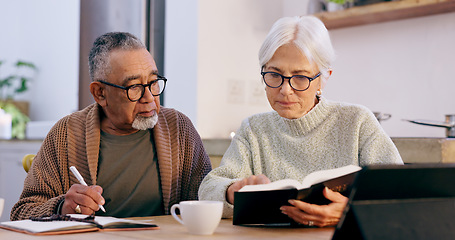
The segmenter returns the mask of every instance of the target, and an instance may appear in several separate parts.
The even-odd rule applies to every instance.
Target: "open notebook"
[[[41,221],[25,220],[1,222],[0,227],[6,229],[19,232],[36,235],[52,235],[72,233],[95,231],[115,231],[138,230],[150,230],[159,229],[158,225],[144,221],[102,216],[95,216],[94,220],[96,223],[73,221]],[[83,219],[89,216],[88,215],[76,214],[70,214],[70,218]]]

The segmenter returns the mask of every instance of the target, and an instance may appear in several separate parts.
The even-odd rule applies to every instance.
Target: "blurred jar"
[[[391,118],[391,114],[384,113],[378,112],[373,112],[373,113],[378,121],[380,122],[386,120],[387,120]]]

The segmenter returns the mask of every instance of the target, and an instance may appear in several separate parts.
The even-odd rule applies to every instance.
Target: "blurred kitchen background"
[[[0,0],[0,11],[1,36],[0,43],[0,60],[6,61],[0,69],[0,77],[8,72],[8,64],[21,59],[33,62],[39,70],[30,83],[30,90],[23,94],[17,95],[16,99],[30,101],[29,114],[32,126],[30,138],[40,138],[56,120],[93,102],[88,89],[87,55],[93,41],[97,36],[109,31],[128,31],[139,36],[146,42],[155,58],[160,70],[169,80],[164,97],[164,106],[176,108],[189,116],[203,138],[228,138],[230,133],[237,129],[242,119],[255,113],[271,110],[267,102],[260,76],[257,55],[261,43],[274,21],[283,16],[305,15],[316,0],[126,0],[39,0]],[[381,123],[385,130],[391,137],[445,137],[445,129],[412,124],[401,119],[423,119],[443,121],[446,114],[455,114],[455,80],[452,72],[455,65],[455,12],[449,12],[329,30],[337,55],[333,68],[333,73],[323,93],[328,99],[363,104],[373,111],[391,114],[391,118]],[[33,129],[33,125],[39,125],[38,129]]]
[[[88,51],[97,36],[110,31],[128,31],[138,36],[145,42],[155,59],[160,72],[169,79],[162,102],[165,107],[172,107],[186,114],[191,119],[213,155],[222,155],[231,133],[236,131],[243,119],[253,114],[271,110],[266,98],[257,57],[260,46],[272,24],[280,17],[311,14],[317,14],[331,23],[329,30],[338,57],[333,65],[333,74],[322,93],[329,99],[365,105],[373,111],[392,115],[389,119],[381,121],[384,130],[394,139],[438,138],[435,149],[444,145],[440,140],[446,138],[446,128],[424,126],[407,122],[402,119],[420,119],[444,122],[446,114],[455,114],[455,78],[453,72],[455,65],[455,5],[453,0],[425,1],[410,0],[392,1],[349,1],[343,6],[351,8],[328,13],[327,3],[316,0],[64,0],[0,0],[0,60],[4,62],[0,68],[0,79],[14,71],[13,63],[19,60],[32,62],[37,68],[26,92],[15,96],[15,100],[29,102],[28,113],[30,118],[24,140],[0,140],[0,197],[8,196],[17,199],[25,173],[21,169],[14,171],[20,164],[16,160],[28,153],[36,153],[42,140],[52,125],[62,117],[93,103],[88,87],[89,83],[87,60]],[[343,14],[356,13],[356,9],[378,3],[369,14],[346,20]],[[5,210],[0,220],[6,220],[13,202],[6,202]],[[436,2],[430,7],[417,7],[426,2]],[[220,146],[215,140],[226,139]],[[18,181],[15,186],[10,181]]]

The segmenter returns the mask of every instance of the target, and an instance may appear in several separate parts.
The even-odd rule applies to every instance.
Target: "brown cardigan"
[[[100,138],[100,114],[101,108],[95,103],[82,110],[69,115],[58,121],[49,132],[34,160],[31,168],[24,182],[24,188],[19,200],[11,210],[11,220],[27,219],[32,216],[49,215],[55,213],[59,202],[64,199],[66,193],[72,184],[78,183],[77,179],[70,173],[69,166],[76,166],[88,185],[96,184]],[[153,134],[156,146],[165,214],[169,214],[169,210],[172,205],[184,200],[193,200],[198,198],[198,188],[205,175],[211,170],[210,160],[204,149],[201,139],[191,122],[185,115],[173,109],[162,107],[159,116],[158,121],[153,130]]]

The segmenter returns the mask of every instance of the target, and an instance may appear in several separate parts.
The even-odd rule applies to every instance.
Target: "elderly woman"
[[[232,216],[234,200],[234,193],[244,186],[250,184],[259,184],[290,178],[301,181],[310,173],[318,170],[331,169],[348,165],[391,164],[402,164],[402,159],[393,143],[383,130],[371,111],[363,106],[330,101],[322,96],[322,90],[324,83],[332,73],[331,65],[334,58],[334,53],[328,31],[319,19],[309,16],[302,17],[286,17],[278,20],[273,26],[260,49],[259,56],[262,78],[266,86],[265,90],[269,102],[274,111],[251,116],[243,121],[224,156],[220,166],[209,173],[202,182],[199,191],[199,199],[225,201],[224,217]],[[282,212],[298,223],[322,227],[337,225],[348,198],[326,188],[323,193],[331,203],[327,205],[315,205],[296,200],[290,200],[291,206],[281,206]]]

